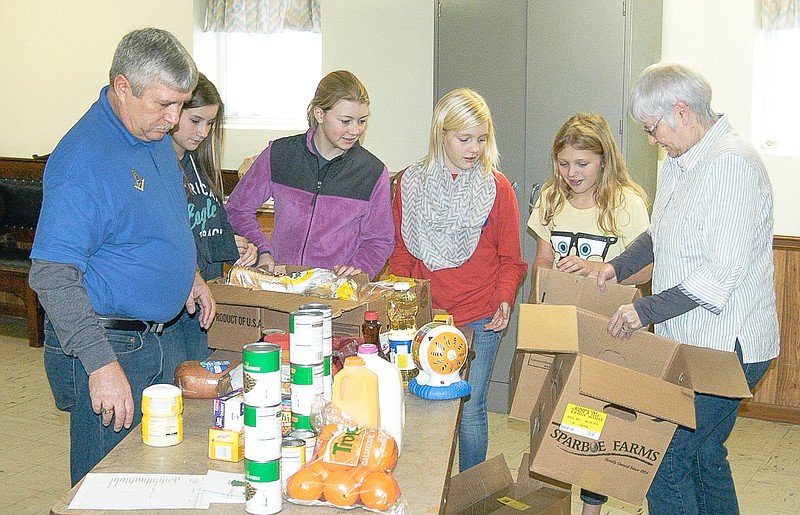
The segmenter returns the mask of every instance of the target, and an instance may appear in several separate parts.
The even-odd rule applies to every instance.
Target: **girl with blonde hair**
[[[648,227],[647,196],[641,187],[631,179],[627,167],[606,120],[598,114],[576,113],[565,122],[555,136],[552,151],[553,176],[545,185],[527,224],[538,238],[537,253],[531,270],[533,282],[529,302],[535,301],[536,270],[540,267],[556,268],[562,271],[587,275],[596,266],[617,256]],[[627,280],[626,284],[640,284],[649,280],[652,267],[647,267]]]
[[[527,265],[522,259],[517,201],[509,181],[497,168],[498,153],[491,113],[483,97],[469,89],[457,89],[443,96],[436,105],[432,120],[428,155],[404,170],[398,179],[393,207],[396,230],[396,245],[390,261],[390,271],[397,275],[429,280],[433,307],[452,314],[456,325],[469,327],[476,331],[473,346],[475,356],[471,363],[468,381],[472,389],[464,405],[459,430],[459,468],[463,471],[485,460],[488,443],[486,400],[489,382],[501,334],[507,326],[518,288],[526,273]]]

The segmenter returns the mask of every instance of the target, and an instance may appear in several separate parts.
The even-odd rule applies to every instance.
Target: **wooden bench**
[[[31,265],[30,252],[42,202],[42,180],[46,157],[30,159],[0,157],[0,292],[7,292],[0,301],[0,313],[8,315],[27,318],[29,345],[33,347],[41,347],[44,342],[44,312],[35,293],[28,284],[28,273]],[[14,297],[19,299],[23,302],[15,301]],[[14,294],[11,299],[8,294]]]

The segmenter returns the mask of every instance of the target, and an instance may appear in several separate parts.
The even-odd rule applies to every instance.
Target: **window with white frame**
[[[800,95],[797,88],[800,83],[800,67],[797,62],[800,51],[800,28],[774,30],[757,30],[755,39],[753,107],[753,134],[756,146],[762,149],[790,155],[800,155]]]
[[[322,34],[310,32],[286,31],[272,34],[210,32],[196,35],[194,54],[199,69],[215,83],[225,104],[226,117],[225,126],[231,128],[248,128],[286,130],[303,130],[308,127],[306,113],[307,107],[322,76]]]

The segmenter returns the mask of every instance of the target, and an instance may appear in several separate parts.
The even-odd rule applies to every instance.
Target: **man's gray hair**
[[[140,97],[148,87],[161,84],[173,90],[185,93],[193,91],[198,79],[198,72],[192,57],[174,35],[167,31],[155,28],[145,28],[130,32],[123,37],[116,49],[109,74],[109,83],[113,86],[114,77],[121,74],[131,83],[133,96]]]
[[[709,82],[696,70],[687,64],[665,61],[647,67],[634,83],[631,99],[630,113],[640,123],[645,123],[648,117],[654,118],[661,117],[675,130],[675,120],[673,108],[676,102],[682,101],[686,103],[702,125],[710,126],[714,122],[717,116],[710,107],[712,92]]]

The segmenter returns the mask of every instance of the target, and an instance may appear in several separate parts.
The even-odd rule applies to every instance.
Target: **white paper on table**
[[[205,500],[203,489],[204,475],[104,473],[89,473],[85,477],[81,486],[70,503],[69,509],[141,510],[152,509],[208,509],[209,505]]]
[[[205,491],[207,501],[211,503],[245,503],[245,481],[244,474],[238,473],[223,472],[214,470],[208,470],[203,487]]]

